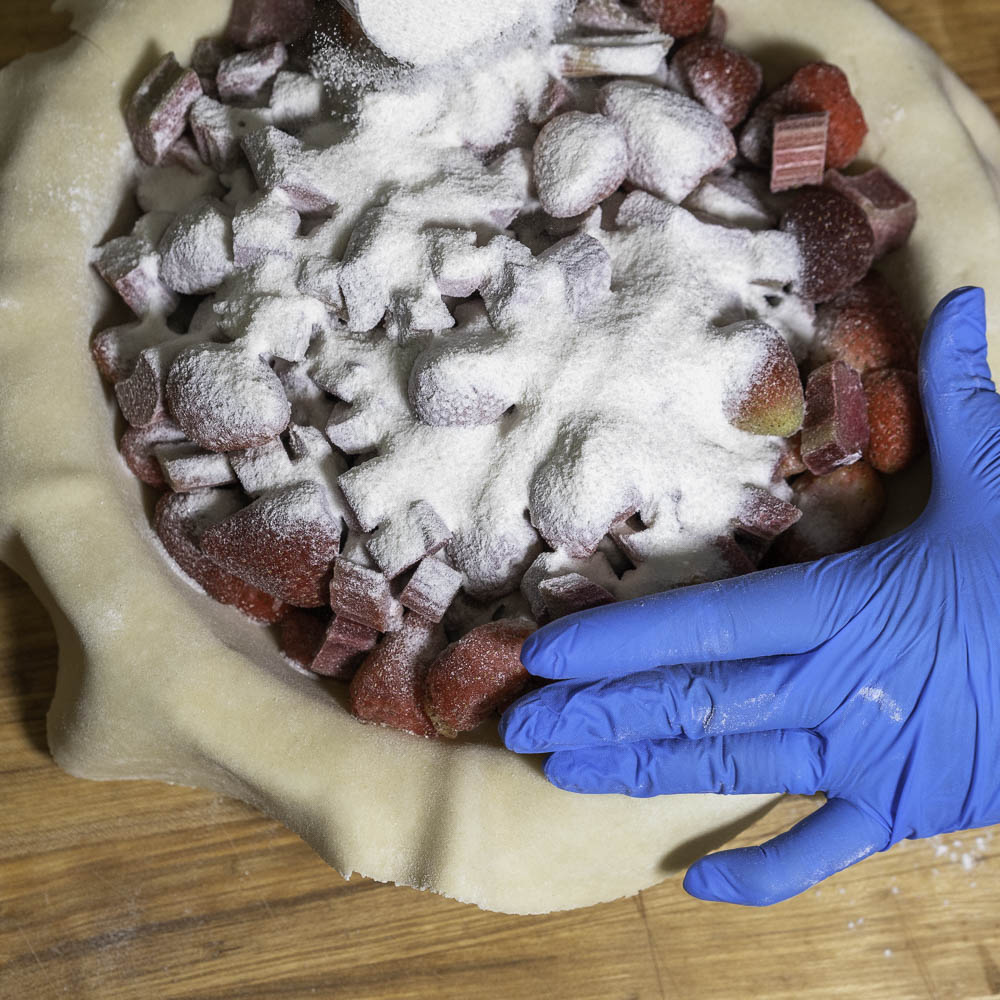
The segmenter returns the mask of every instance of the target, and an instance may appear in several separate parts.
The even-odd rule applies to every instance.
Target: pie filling
[[[456,24],[478,41],[456,49],[447,24],[425,25],[422,37],[363,0],[236,0],[225,37],[199,41],[189,69],[165,55],[133,95],[125,117],[142,165],[134,195],[142,214],[132,231],[95,250],[93,263],[137,318],[97,334],[92,352],[128,423],[119,448],[131,472],[160,493],[153,526],[173,564],[212,597],[279,631],[285,656],[299,667],[348,682],[354,715],[428,737],[476,729],[529,684],[519,648],[537,625],[594,606],[842,551],[857,546],[885,509],[883,478],[909,465],[924,447],[914,331],[898,296],[872,265],[905,244],[917,218],[914,199],[880,167],[850,171],[868,128],[845,74],[828,63],[807,63],[769,94],[758,63],[725,43],[726,15],[708,0],[542,2],[507,25],[492,11]]]

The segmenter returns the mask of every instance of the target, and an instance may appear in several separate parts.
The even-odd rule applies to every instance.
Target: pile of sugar
[[[359,458],[346,472],[327,462],[323,487],[357,538],[387,534],[420,500],[431,505],[453,534],[447,552],[473,597],[510,593],[540,554],[548,569],[582,571],[621,599],[728,572],[714,541],[727,535],[750,485],[789,499],[788,487],[770,481],[781,442],[737,430],[726,420],[724,401],[758,367],[760,347],[740,323],[768,321],[799,351],[812,333],[808,308],[783,291],[797,276],[801,261],[793,238],[774,230],[744,230],[723,217],[709,221],[666,199],[683,197],[698,180],[703,137],[673,154],[682,180],[665,191],[614,196],[585,218],[564,221],[561,243],[533,197],[530,147],[538,131],[525,123],[552,95],[550,44],[561,5],[553,2],[525,33],[507,33],[498,44],[422,68],[402,67],[368,82],[336,117],[317,117],[293,135],[267,123],[243,142],[253,168],[185,177],[178,167],[149,168],[140,185],[140,201],[150,211],[185,214],[191,199],[213,199],[207,270],[225,275],[198,316],[235,352],[264,355],[335,396],[327,432],[336,447]],[[605,531],[611,517],[634,511],[641,520],[628,539],[640,565],[628,569],[605,537],[590,556],[568,544],[549,554],[535,527],[545,521],[548,536]],[[628,129],[638,128],[656,97],[623,82],[619,95]],[[425,371],[439,394],[424,401],[441,421],[419,419],[415,378]],[[655,146],[676,143],[683,130],[653,137]],[[295,418],[326,413],[314,398]],[[418,41],[447,34],[428,22]],[[288,457],[282,454],[271,471],[277,481]],[[583,84],[577,101],[595,99]]]

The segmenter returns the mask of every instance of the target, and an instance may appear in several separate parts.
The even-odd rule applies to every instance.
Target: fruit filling
[[[759,64],[726,42],[727,16],[710,1],[547,0],[509,26],[500,8],[460,26],[478,40],[456,53],[444,24],[416,35],[365,0],[236,0],[225,37],[200,40],[186,69],[170,53],[149,71],[128,104],[126,123],[140,161],[134,195],[141,214],[131,231],[94,250],[93,265],[135,318],[95,335],[92,352],[128,423],[119,448],[130,471],[159,494],[153,528],[176,568],[211,596],[275,630],[290,664],[350,683],[348,702],[356,717],[428,737],[458,735],[493,718],[530,683],[518,651],[539,624],[607,603],[841,551],[859,543],[884,512],[883,476],[896,474],[920,456],[924,440],[915,374],[915,336],[903,303],[871,265],[904,245],[917,219],[914,198],[882,168],[849,171],[867,132],[863,111],[839,67],[809,62],[769,93]]]

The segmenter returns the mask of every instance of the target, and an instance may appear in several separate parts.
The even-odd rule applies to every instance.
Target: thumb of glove
[[[1000,401],[991,378],[987,358],[985,295],[981,288],[962,288],[951,293],[939,304],[931,318],[921,347],[920,389],[927,422],[934,477],[934,497],[939,501],[967,495],[976,483],[1000,487],[1000,472],[993,471],[1000,446]]]

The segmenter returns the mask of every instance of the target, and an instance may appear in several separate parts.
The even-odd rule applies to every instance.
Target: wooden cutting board
[[[478,996],[566,1000],[886,998],[1000,998],[1000,827],[899,845],[785,904],[762,911],[693,902],[674,879],[628,900],[541,918],[496,915],[415,890],[382,885],[357,877],[346,883],[292,834],[241,804],[209,793],[147,782],[91,783],[70,779],[53,765],[45,747],[44,716],[54,685],[56,648],[53,630],[39,603],[9,571],[0,572],[0,998],[119,1000],[126,998],[343,998],[347,1000],[464,1000]],[[930,43],[1000,113],[1000,4],[995,0],[882,0],[886,9]],[[0,63],[63,41],[68,17],[48,14],[41,0],[0,0]],[[767,839],[814,808],[809,801],[789,799],[739,838],[741,845]]]

